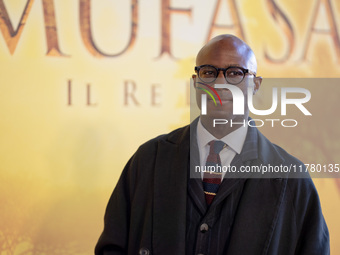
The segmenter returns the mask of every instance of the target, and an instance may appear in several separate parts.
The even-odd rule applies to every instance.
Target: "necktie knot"
[[[210,150],[209,154],[219,154],[223,148],[224,148],[226,144],[222,141],[217,140],[213,140],[208,143],[210,146]]]

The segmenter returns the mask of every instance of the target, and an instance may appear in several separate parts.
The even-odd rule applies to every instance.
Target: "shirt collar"
[[[205,129],[201,122],[200,118],[197,125],[197,139],[198,147],[200,148],[204,148],[210,141],[215,140],[220,140],[227,144],[227,145],[237,153],[240,154],[242,150],[245,140],[247,133],[247,127],[243,126],[240,127],[227,135],[220,139],[218,139],[215,137]]]

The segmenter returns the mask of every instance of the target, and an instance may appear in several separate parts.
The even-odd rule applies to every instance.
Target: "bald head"
[[[233,65],[243,65],[242,67],[246,68],[254,72],[258,71],[257,70],[257,65],[256,58],[251,48],[243,41],[236,36],[227,34],[223,34],[215,37],[208,42],[199,52],[196,58],[196,64],[197,66],[205,64],[209,64],[213,65],[213,63],[207,63],[207,61],[214,61],[214,59],[217,61],[222,58],[231,60],[227,63]],[[234,61],[235,63],[230,62],[231,61]]]

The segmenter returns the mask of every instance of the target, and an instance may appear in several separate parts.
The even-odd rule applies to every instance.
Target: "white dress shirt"
[[[210,147],[208,143],[213,140],[219,140],[224,142],[227,146],[221,150],[220,155],[222,167],[223,166],[229,167],[235,155],[240,153],[243,147],[247,133],[247,127],[242,126],[220,139],[218,139],[206,130],[203,126],[200,119],[199,119],[197,127],[197,142],[199,151],[200,161],[200,166],[205,166],[207,158],[209,154]],[[226,173],[222,171],[222,181]],[[202,180],[203,178],[204,172],[201,172]]]

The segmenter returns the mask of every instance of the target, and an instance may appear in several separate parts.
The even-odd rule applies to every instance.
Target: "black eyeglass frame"
[[[224,79],[225,77],[226,81],[233,85],[236,85],[242,82],[246,74],[248,73],[252,75],[254,75],[254,77],[256,77],[256,73],[253,72],[248,69],[243,68],[238,66],[230,66],[226,68],[219,68],[212,65],[203,65],[199,66],[195,66],[195,72],[197,73],[198,77],[202,82],[206,83],[210,83],[214,82],[217,78],[221,70],[222,72],[223,70]],[[217,75],[213,81],[207,82],[202,80],[199,74],[200,69],[204,67],[211,67],[217,70]],[[243,74],[242,80],[240,82],[236,83],[230,83],[227,78],[226,75],[227,70],[231,69],[232,68],[237,68],[241,70],[242,70]]]

